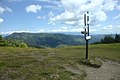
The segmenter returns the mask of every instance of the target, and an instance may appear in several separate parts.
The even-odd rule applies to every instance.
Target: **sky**
[[[3,34],[10,34],[16,32],[20,33],[21,32],[40,33],[55,33],[74,32],[78,32],[80,33],[83,29],[84,31],[84,22],[83,17],[84,19],[84,14],[88,11],[89,11],[90,21],[89,20],[90,28],[90,34],[120,34],[120,0],[0,0],[0,33]]]

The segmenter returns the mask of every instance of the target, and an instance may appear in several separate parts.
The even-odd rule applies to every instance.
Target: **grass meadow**
[[[84,80],[87,75],[85,71],[78,67],[84,65],[80,62],[85,59],[85,46],[67,46],[69,47],[57,48],[48,48],[44,49],[32,48],[23,48],[5,47],[0,47],[0,80]],[[116,62],[120,63],[120,44],[116,43],[117,44],[100,44],[90,45],[89,48],[89,59],[96,58],[111,60]]]

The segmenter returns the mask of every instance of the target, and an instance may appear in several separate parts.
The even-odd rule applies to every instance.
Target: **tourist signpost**
[[[84,36],[86,43],[86,54],[85,61],[87,64],[88,60],[88,45],[89,41],[91,38],[90,34],[89,33],[89,21],[90,23],[89,18],[89,13],[88,10],[86,14],[84,14],[84,22],[85,28],[84,26],[84,31],[81,31],[82,34],[84,34]]]

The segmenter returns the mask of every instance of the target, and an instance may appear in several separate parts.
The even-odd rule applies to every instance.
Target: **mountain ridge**
[[[49,47],[58,47],[62,45],[62,46],[65,45],[69,46],[74,45],[81,45],[85,44],[84,36],[82,35],[73,35],[69,34],[55,33],[28,33],[22,32],[24,33],[14,33],[5,37],[5,39],[10,39],[17,40],[25,42],[28,46],[33,47],[42,47],[40,46]],[[98,37],[100,36],[94,36],[96,35],[92,36],[92,39],[88,42],[92,43],[97,41],[101,41],[99,40],[104,36]]]

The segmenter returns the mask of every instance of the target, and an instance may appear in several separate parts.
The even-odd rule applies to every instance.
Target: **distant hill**
[[[84,36],[82,35],[69,35],[65,34],[53,33],[13,33],[13,34],[6,36],[5,39],[10,39],[17,40],[25,42],[28,46],[33,47],[44,47],[42,46],[47,47],[57,47],[66,45],[70,46],[68,45],[81,45],[85,44]],[[104,36],[96,35],[91,37],[93,38],[90,40],[90,43],[92,43],[96,41],[100,41],[100,39]]]

